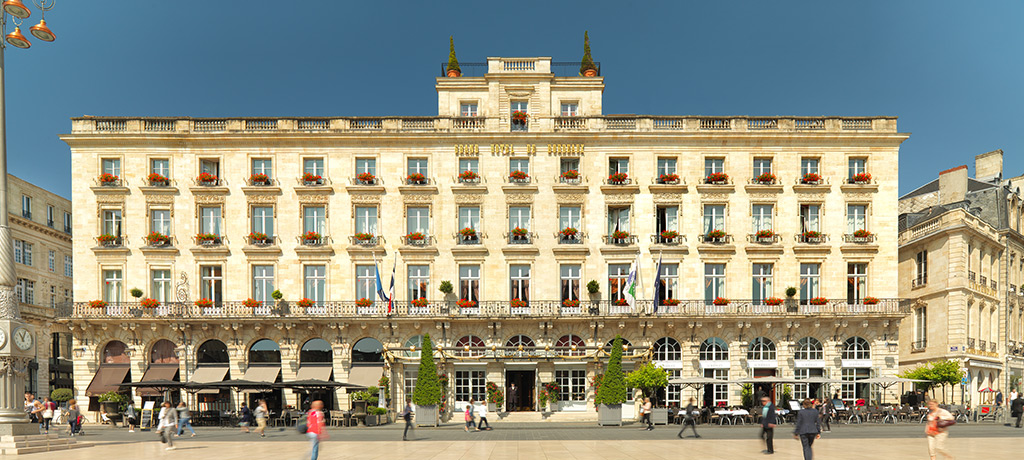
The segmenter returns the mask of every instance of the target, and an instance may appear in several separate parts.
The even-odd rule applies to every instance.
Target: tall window
[[[800,204],[801,230],[802,232],[815,231],[820,231],[821,227],[820,205],[814,204]]]
[[[23,195],[22,200],[22,214],[24,218],[31,219],[32,217],[32,198],[26,195]]]
[[[376,289],[375,288],[375,267],[372,265],[356,265],[356,299],[364,299],[375,300]]]
[[[609,300],[618,300],[626,298],[624,292],[625,284],[629,276],[630,266],[629,264],[611,264],[608,266],[609,278]]]
[[[518,206],[509,207],[509,230],[520,228],[528,230],[530,229],[530,214],[531,210],[530,207]]]
[[[303,161],[303,174],[311,174],[315,176],[319,176],[323,177],[325,174],[324,162],[323,158],[304,158]]]
[[[423,298],[428,298],[429,294],[429,265],[408,265],[408,290],[409,299],[412,300]]]
[[[72,256],[66,255],[64,257],[64,276],[69,277],[73,277],[73,267]]]
[[[705,264],[704,279],[705,301],[711,302],[718,297],[726,297],[725,292],[725,264]]]
[[[269,237],[272,237],[274,233],[274,224],[273,207],[267,206],[254,206],[252,209],[252,232],[265,234]]]
[[[163,303],[172,301],[172,287],[170,270],[164,269],[155,269],[151,271],[151,281],[150,294],[154,299]]]
[[[122,302],[122,282],[123,284],[122,270],[102,270],[104,284],[103,289],[103,300],[110,303]]]
[[[572,101],[574,102],[561,102],[561,116],[566,117],[575,116],[579,116],[579,107],[578,102]]]
[[[867,283],[867,263],[848,263],[847,302],[851,304],[860,304],[866,295]]]
[[[609,175],[620,173],[629,174],[629,158],[611,158],[609,161]]]
[[[220,162],[216,159],[201,159],[200,162],[200,173],[207,173],[212,175],[219,178],[219,168]]]
[[[658,158],[657,163],[657,172],[658,176],[670,174],[676,174],[676,168],[677,160],[674,158]]]
[[[424,175],[425,177],[429,177],[428,172],[428,160],[425,158],[409,158],[408,161],[408,173],[409,175],[418,173]]]
[[[705,177],[714,173],[724,173],[724,158],[705,158]]]
[[[254,265],[252,268],[252,298],[265,304],[268,304],[273,301],[271,294],[274,290],[274,267],[271,265]]]
[[[704,234],[707,234],[714,230],[725,230],[725,205],[704,205],[703,226]]]
[[[459,173],[463,172],[468,171],[479,174],[479,160],[476,158],[459,158]]]
[[[117,236],[121,236],[122,228],[122,223],[121,210],[103,210],[103,234],[107,234]]]
[[[252,174],[264,174],[269,178],[273,178],[272,169],[272,163],[271,159],[252,159]]]
[[[373,235],[377,235],[377,208],[374,206],[360,206],[355,208],[355,229],[356,233],[365,233]]]
[[[658,206],[656,210],[656,230],[659,234],[664,231],[678,231],[678,206]]]
[[[747,359],[750,360],[773,360],[777,359],[777,354],[776,347],[773,341],[764,337],[756,337],[750,344],[748,348]]]
[[[480,230],[480,208],[477,206],[463,206],[459,208],[459,229],[470,228],[474,230]]]
[[[528,103],[525,101],[510,101],[510,114],[517,112],[529,113],[528,110]],[[513,122],[511,126],[513,131],[527,131],[527,123],[518,124]]]
[[[220,236],[221,232],[221,207],[200,207],[200,222],[201,232]]]
[[[630,232],[630,212],[631,208],[627,206],[628,207],[610,207],[608,210],[608,233],[609,235],[615,232],[615,231]]]
[[[753,234],[763,230],[772,231],[773,227],[772,219],[773,215],[773,205],[769,204],[756,204],[752,206],[752,212]]]
[[[49,272],[54,272],[55,270],[55,265],[56,255],[55,251],[49,249],[48,254],[47,266]]]
[[[51,228],[55,227],[54,226],[54,208],[52,205],[48,205],[46,209],[46,225]]]
[[[56,286],[52,285],[50,285],[50,299],[49,306],[52,308],[56,308],[57,300],[57,290]]]
[[[327,233],[326,220],[326,211],[324,206],[303,206],[303,232],[315,232],[324,235]]]
[[[571,170],[579,172],[579,158],[560,158],[560,175],[567,171]]]
[[[752,286],[753,300],[755,304],[761,304],[773,295],[773,264],[759,264],[753,264],[753,278]]]
[[[755,158],[753,161],[753,174],[755,178],[760,175],[768,173],[772,173],[772,158]]]
[[[530,300],[530,277],[531,267],[528,265],[510,265],[510,299],[518,299],[527,302]]]
[[[819,160],[816,158],[801,158],[801,175],[812,174],[819,174]]]
[[[810,299],[820,296],[820,264],[814,263],[802,263],[800,266],[800,300],[801,304],[805,305],[809,304]]]
[[[581,231],[581,208],[578,206],[561,206],[559,209],[559,229],[560,231],[566,228],[574,228]]]
[[[306,265],[304,268],[304,290],[303,288],[304,297],[311,300],[318,305],[322,305],[326,300],[326,265]]]
[[[729,395],[728,384],[715,384],[713,385],[706,385],[704,389],[704,400],[706,405],[710,405],[716,407],[725,407],[728,402]],[[728,369],[722,369],[717,368],[713,369],[703,369],[703,377],[719,380],[728,380]]]
[[[460,105],[460,116],[467,117],[474,117],[478,116],[478,104],[475,102],[462,102]]]
[[[510,173],[517,171],[522,171],[523,173],[530,174],[530,166],[528,158],[510,158],[510,165],[509,169]]]
[[[804,337],[799,340],[797,344],[797,350],[795,354],[795,360],[824,360],[824,350],[820,341],[812,337]]]
[[[151,231],[160,233],[164,235],[170,235],[171,231],[171,214],[170,210],[162,209],[150,209],[151,221]]]
[[[555,379],[559,386],[558,401],[585,401],[587,388],[586,377],[586,369],[555,369]]]
[[[102,169],[102,173],[109,174],[120,177],[121,173],[120,163],[120,159],[102,159],[101,162]]]
[[[16,286],[16,295],[21,303],[34,304],[34,281],[18,278]]]
[[[662,264],[659,283],[656,287],[659,305],[666,299],[678,299],[678,264]]]
[[[457,370],[455,373],[455,379],[454,386],[455,400],[459,402],[467,402],[471,399],[477,401],[483,401],[486,394],[486,374],[485,370]]]
[[[862,174],[866,173],[866,158],[849,158],[848,178],[852,180],[854,176],[858,174]]]
[[[921,307],[914,310],[914,338],[913,349],[921,349],[927,346],[927,307]]]
[[[356,175],[364,173],[368,173],[372,175],[376,176],[376,162],[375,158],[356,158]]]
[[[653,361],[657,362],[680,361],[682,360],[682,351],[680,343],[672,337],[663,337],[655,341],[653,349]]]
[[[425,207],[409,207],[407,210],[407,233],[419,232],[429,236],[429,208]]]
[[[223,287],[223,271],[220,265],[213,266],[201,266],[200,293],[201,297],[216,302],[221,302],[223,299],[222,293]]]
[[[867,205],[854,205],[850,204],[847,209],[847,233],[852,234],[858,230],[863,230],[867,228],[866,221],[866,213]]]
[[[14,262],[22,264],[29,266],[32,266],[32,249],[33,245],[27,242],[20,240],[14,240],[13,244],[14,248]]]
[[[474,301],[479,301],[480,279],[480,269],[479,265],[459,265],[459,293],[460,299],[464,299]]]
[[[158,174],[166,178],[170,178],[171,176],[169,164],[169,159],[151,159],[150,161],[151,173]]]
[[[926,251],[921,251],[916,254],[915,285],[926,285],[928,280],[927,261],[927,256],[928,252]]]
[[[560,265],[560,284],[561,300],[579,300],[580,291],[581,269],[581,265],[568,264]]]
[[[69,234],[72,232],[72,228],[71,215],[69,212],[64,212],[64,216],[63,220],[64,224],[64,232]]]

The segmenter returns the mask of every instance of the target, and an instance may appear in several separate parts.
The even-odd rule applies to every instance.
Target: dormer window
[[[475,102],[462,102],[460,105],[460,115],[463,117],[474,117],[478,116],[478,104]]]
[[[579,106],[578,102],[572,101],[574,102],[561,102],[561,116],[566,117],[572,117],[579,116]]]

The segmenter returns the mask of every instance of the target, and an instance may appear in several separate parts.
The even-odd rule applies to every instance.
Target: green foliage
[[[379,400],[378,393],[379,395],[379,388],[375,386],[371,386],[366,390],[353,393],[352,398],[358,401],[366,401],[369,407],[377,404]]]
[[[600,287],[600,285],[596,280],[592,280],[587,283],[586,287],[589,293],[594,294],[598,292]]]
[[[502,389],[496,383],[492,382],[487,382],[486,386],[487,398],[487,402],[495,404],[499,411],[503,405],[504,401],[504,397]]]
[[[666,371],[651,362],[647,362],[626,376],[625,380],[628,386],[640,389],[643,393],[644,397],[653,397],[659,388],[665,388],[668,384],[668,379]]]
[[[453,286],[451,282],[447,280],[443,280],[440,284],[438,290],[439,288],[439,291],[445,294],[451,294],[453,291]]]
[[[67,401],[73,398],[73,393],[71,389],[65,388],[57,388],[52,391],[50,395],[51,400],[58,403],[62,403]]]
[[[741,405],[744,407],[753,407],[753,388],[751,384],[743,384],[741,390]]]
[[[590,48],[589,41],[588,31],[585,31],[584,53],[581,63],[580,72],[581,76],[586,70],[596,70],[596,66],[591,56],[591,52]]]
[[[596,404],[614,405],[621,404],[626,401],[627,391],[621,364],[623,348],[621,336],[617,335],[613,342],[612,348],[608,364],[603,377],[600,382],[598,390],[594,400]]]
[[[127,406],[128,397],[121,393],[112,391],[103,394],[99,397],[98,401],[101,403],[107,402],[114,403],[118,403],[118,411],[124,411]]]
[[[413,394],[413,402],[417,405],[427,406],[440,404],[442,399],[442,393],[437,374],[437,368],[434,360],[432,343],[429,334],[424,334],[418,375]]]
[[[792,298],[793,297],[797,294],[797,290],[796,288],[791,286],[792,287],[787,287],[785,292],[787,296]]]
[[[936,386],[951,385],[958,385],[966,374],[960,367],[960,363],[955,360],[945,360],[926,363],[900,374],[901,377],[908,378],[926,380],[930,380],[931,382],[916,383],[917,387],[927,392]]]
[[[372,407],[367,407],[367,414],[373,415],[377,415],[378,416],[387,414],[387,410],[388,409],[375,406],[370,406]]]
[[[792,385],[783,385],[782,394],[782,407],[789,408],[789,401],[793,399],[792,392]]]
[[[450,36],[450,50],[449,59],[447,67],[447,71],[455,70],[461,72],[455,53],[453,36]]]
[[[271,297],[275,300],[281,300],[283,297],[283,293],[279,290],[275,290],[271,293]]]
[[[539,397],[539,402],[542,406],[549,402],[552,408],[557,404],[560,391],[560,385],[556,382],[547,382],[542,384]]]
[[[143,293],[144,292],[140,289],[136,288],[132,288],[129,292],[135,299],[142,297]]]

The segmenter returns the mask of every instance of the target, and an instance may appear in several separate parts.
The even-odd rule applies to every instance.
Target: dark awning
[[[119,391],[121,383],[125,382],[130,370],[130,364],[101,364],[86,390],[86,396],[98,396],[111,391]]]
[[[141,382],[147,382],[157,380],[165,380],[169,381],[176,380],[175,378],[179,373],[179,364],[151,364],[142,377]],[[161,390],[154,388],[137,388],[137,394],[141,396],[158,396],[162,394]]]

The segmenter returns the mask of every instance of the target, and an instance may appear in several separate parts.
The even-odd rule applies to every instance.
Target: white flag
[[[623,294],[628,304],[631,308],[635,308],[636,302],[636,296],[639,291],[638,287],[640,283],[640,278],[639,274],[640,266],[640,257],[638,255],[635,261],[632,263],[628,277],[626,281]]]

